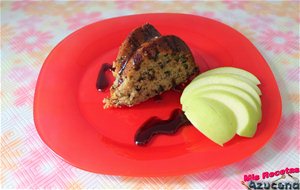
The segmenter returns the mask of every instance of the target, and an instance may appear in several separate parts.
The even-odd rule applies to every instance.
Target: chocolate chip
[[[164,87],[161,85],[159,85],[158,92],[163,92],[164,91]]]
[[[153,80],[155,79],[155,71],[153,69],[149,69],[148,73],[147,71],[147,76],[148,80],[152,81]]]
[[[162,69],[165,67],[165,62],[158,62],[159,67]]]
[[[171,74],[171,72],[169,71],[165,71],[164,73],[168,78]]]
[[[181,56],[180,59],[181,64],[182,63],[186,63],[187,62],[187,58],[185,56]]]
[[[140,81],[144,80],[144,78],[145,77],[141,76],[138,78],[138,82],[142,82]]]
[[[188,64],[184,63],[183,62],[183,67],[186,69],[188,69]]]
[[[135,86],[135,89],[138,93],[141,89],[141,86]]]

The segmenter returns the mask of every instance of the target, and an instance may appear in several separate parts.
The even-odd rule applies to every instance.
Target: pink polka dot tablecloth
[[[299,1],[214,1],[210,2],[190,1],[64,1],[1,1],[1,8],[1,166],[0,183],[2,189],[35,189],[39,188],[68,189],[248,189],[240,182],[244,180],[244,175],[276,171],[288,168],[299,168],[299,156],[300,152],[299,139],[299,28],[300,21],[299,12]],[[218,169],[186,175],[173,177],[160,177],[142,178],[104,175],[91,173],[75,168],[62,160],[52,152],[41,140],[36,131],[33,120],[33,97],[39,72],[45,59],[54,46],[71,33],[85,25],[109,18],[132,14],[148,13],[151,12],[170,12],[185,13],[204,16],[220,21],[234,28],[244,34],[258,49],[267,61],[274,74],[281,92],[283,108],[281,121],[277,130],[272,138],[263,148],[247,159]],[[299,178],[299,173],[294,173],[293,176]]]

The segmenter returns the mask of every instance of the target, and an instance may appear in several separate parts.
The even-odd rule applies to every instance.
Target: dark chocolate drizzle
[[[109,83],[107,77],[105,76],[105,72],[109,70],[112,70],[112,65],[107,63],[104,63],[101,67],[98,75],[96,83],[96,87],[98,91],[103,91],[108,87]]]
[[[140,65],[143,60],[142,55],[140,53],[136,53],[133,58],[133,65],[135,70],[139,70],[140,69]]]
[[[141,40],[138,35],[137,37],[138,33],[137,31],[133,31],[128,39],[128,43],[129,43],[131,49],[129,53],[127,54],[125,58],[121,63],[121,68],[118,73],[120,76],[123,73],[130,59],[134,54],[136,50],[140,47],[141,43],[148,41],[157,36],[160,36],[160,33],[151,25],[147,23],[145,25],[138,29],[136,30],[140,30],[143,36]],[[133,63],[135,67],[134,67],[137,71],[140,67],[140,63]]]
[[[131,56],[132,53],[128,55],[121,63],[122,66],[118,73],[120,75],[122,75],[123,72],[126,67],[127,64],[129,60],[132,55]]]
[[[144,37],[144,41],[147,41],[151,39],[156,36],[160,36],[160,33],[151,25],[147,23],[148,24],[146,24],[143,26],[143,30],[145,33]]]
[[[153,100],[157,102],[160,102],[162,100],[162,96],[161,95],[157,95],[153,97]]]
[[[165,40],[163,40],[174,53],[178,51],[173,39],[174,38],[167,36],[169,37],[162,38]]]
[[[164,134],[169,135],[174,134],[182,127],[190,124],[190,122],[186,117],[182,110],[180,109],[176,109],[171,113],[171,117],[167,120],[162,120],[157,117],[152,117],[143,124],[137,132],[134,138],[134,140],[135,144],[141,146],[145,145],[151,140],[153,136],[160,134]]]
[[[145,54],[146,54],[148,58],[153,60],[156,61],[157,59],[158,54],[159,52],[157,48],[156,49],[157,44],[156,43],[152,43],[154,44],[151,44],[151,46],[146,47],[143,49],[144,53]]]
[[[186,86],[187,86],[188,82],[187,80],[186,82],[178,84],[177,86],[176,83],[173,83],[172,91],[173,89],[173,91],[182,93]]]

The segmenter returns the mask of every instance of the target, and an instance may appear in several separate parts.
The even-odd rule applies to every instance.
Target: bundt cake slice
[[[152,39],[141,44],[139,48],[135,50],[127,62],[123,70],[121,68],[118,73],[116,69],[114,72],[116,79],[110,90],[110,97],[104,99],[104,108],[126,106],[132,106],[164,92],[186,81],[199,70],[195,64],[194,59],[190,50],[186,44],[179,38],[170,34],[169,36],[163,36],[152,38]]]

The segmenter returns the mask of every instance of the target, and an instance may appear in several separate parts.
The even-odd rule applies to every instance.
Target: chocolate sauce
[[[161,95],[157,95],[153,97],[153,100],[157,102],[160,102],[162,99]]]
[[[173,52],[171,53],[173,54],[180,51],[180,47],[178,43],[178,40],[176,36],[168,35],[170,36],[165,36],[163,39],[163,40],[167,45]]]
[[[129,54],[128,57],[125,58],[121,63],[121,68],[118,73],[120,75],[122,75],[123,71],[124,71],[129,60],[131,56],[131,54]]]
[[[160,36],[160,33],[151,25],[147,23],[141,27],[136,29],[129,35],[128,39],[128,43],[129,47],[126,47],[130,49],[126,54],[127,54],[125,59],[121,62],[121,68],[119,71],[119,75],[122,75],[129,61],[134,54],[136,50],[140,47],[141,44],[157,36]],[[139,57],[134,60],[135,62],[133,63],[136,70],[139,70],[142,57]],[[142,55],[137,55],[140,56]]]
[[[182,83],[178,85],[177,85],[172,88],[173,91],[182,93],[183,91],[187,85],[186,83]]]
[[[122,75],[131,57],[133,56],[134,52],[133,50],[137,49],[136,48],[135,45],[132,45],[132,49],[126,57],[121,63],[121,68],[118,73],[120,75]],[[136,70],[137,70],[139,69],[139,64],[141,63],[137,64],[138,66],[136,66],[134,65]],[[135,49],[133,49],[134,47]]]
[[[122,74],[126,67],[128,62],[132,56],[134,52],[138,47],[139,46],[139,42],[134,34],[134,32],[131,37],[128,40],[129,46],[130,44],[130,49],[124,60],[121,63],[121,69],[120,69],[118,74],[121,75],[122,75]]]
[[[142,55],[139,53],[138,53],[134,55],[133,60],[133,65],[135,70],[139,70],[140,69],[140,65],[143,60]]]
[[[112,65],[107,63],[104,63],[101,67],[99,72],[96,84],[96,87],[98,91],[104,91],[108,86],[109,85],[107,77],[105,76],[105,72],[109,70],[112,70]]]
[[[147,41],[156,36],[160,36],[160,34],[153,26],[148,23],[147,23],[143,26],[143,30],[145,34],[144,37],[144,41]]]
[[[136,145],[142,146],[147,144],[152,138],[154,136],[158,134],[165,134],[169,135],[174,134],[182,127],[190,124],[189,120],[186,117],[181,109],[176,109],[171,113],[171,117],[167,120],[162,120],[157,117],[152,117],[143,124],[137,132],[134,139]]]

